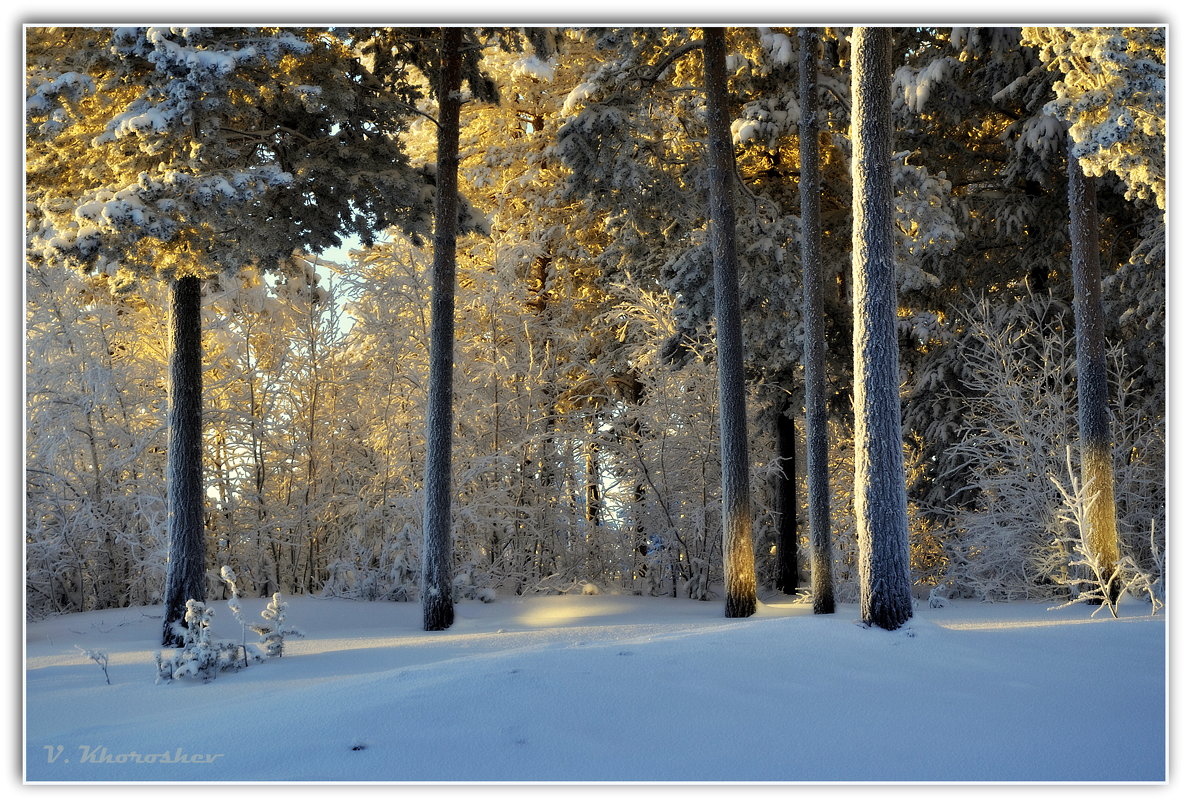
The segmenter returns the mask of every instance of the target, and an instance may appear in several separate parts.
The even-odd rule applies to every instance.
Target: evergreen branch
[[[656,82],[667,68],[677,60],[694,50],[702,48],[704,43],[702,39],[697,39],[682,45],[669,53],[653,66],[649,73],[640,77],[641,81],[652,83]]]
[[[284,125],[278,125],[273,128],[250,131],[241,130],[227,126],[221,126],[221,131],[241,136],[245,138],[265,141],[273,134],[279,132],[287,133],[300,139],[307,144],[312,144],[317,141],[296,130]]]

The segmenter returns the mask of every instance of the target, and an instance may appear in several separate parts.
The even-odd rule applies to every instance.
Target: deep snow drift
[[[861,627],[856,606],[842,605],[836,615],[820,617],[780,596],[743,621],[724,619],[721,603],[602,595],[537,597],[459,604],[456,625],[446,632],[421,632],[418,604],[289,598],[288,621],[308,635],[287,645],[286,655],[210,681],[153,684],[161,607],[83,613],[26,625],[26,776],[29,781],[318,781],[1162,781],[1165,777],[1165,617],[1132,602],[1117,621],[1084,605],[1048,612],[1046,604],[949,602],[943,609],[919,608],[913,621],[896,633]],[[223,602],[215,602],[217,634],[237,638],[240,631]],[[75,645],[108,652],[111,685]],[[243,601],[245,615],[256,616],[265,600]]]

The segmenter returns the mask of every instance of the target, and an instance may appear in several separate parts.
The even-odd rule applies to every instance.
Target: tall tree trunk
[[[1099,225],[1096,201],[1095,180],[1084,175],[1077,158],[1071,154],[1068,137],[1068,184],[1077,366],[1078,417],[1081,457],[1081,483],[1083,495],[1083,542],[1088,555],[1099,564],[1101,577],[1108,583],[1104,590],[1110,604],[1118,600],[1120,585],[1112,576],[1120,559],[1111,453],[1112,445],[1107,410],[1108,399],[1099,242]]]
[[[814,28],[804,27],[799,30],[800,58],[800,119],[799,132],[800,150],[801,258],[804,299],[802,311],[805,331],[803,352],[809,528],[811,539],[810,557],[813,610],[815,614],[829,614],[835,612],[830,513],[828,410],[825,383],[825,352],[822,266],[820,248],[820,194],[817,65],[818,33]]]
[[[307,446],[304,481],[305,485],[301,514],[301,525],[307,550],[305,567],[301,581],[303,593],[312,593],[316,569],[316,555],[318,548],[316,528],[312,513],[312,502],[317,481],[317,463],[315,451],[318,409],[320,398],[320,381],[319,358],[317,351],[317,335],[314,304],[307,300],[306,332],[309,351],[310,377],[310,390],[307,433]]]
[[[646,499],[646,482],[648,478],[642,450],[642,437],[643,427],[638,413],[639,405],[643,397],[643,383],[632,373],[627,383],[624,396],[629,410],[628,440],[633,448],[639,471],[633,477],[633,490],[631,494],[630,506],[633,525],[634,560],[637,567],[634,571],[638,578],[645,578],[647,574],[648,535],[643,518]],[[623,436],[620,430],[617,435],[620,443]]]
[[[431,303],[430,360],[426,445],[424,540],[422,556],[422,597],[424,630],[431,631],[446,629],[453,624],[451,485],[454,318],[458,200],[457,186],[459,134],[462,29],[455,27],[441,29],[441,57],[437,91],[439,102],[432,299]]]
[[[896,329],[897,309],[894,255],[891,156],[892,141],[891,100],[891,32],[889,28],[854,28],[852,48],[852,119],[854,210],[853,251],[854,298],[855,512],[858,536],[862,619],[868,624],[891,630],[899,627],[912,616],[912,607],[899,389],[899,360]]]
[[[777,589],[786,594],[793,595],[797,593],[799,576],[798,541],[798,503],[796,490],[797,478],[796,451],[797,447],[795,425],[792,415],[794,411],[789,402],[778,414],[776,423],[777,447],[781,471],[777,475],[777,505],[779,512],[779,521],[776,547],[777,565],[775,584]]]
[[[743,355],[732,186],[734,159],[727,103],[724,28],[704,28],[704,54],[709,146],[709,229],[714,268],[722,483],[723,548],[727,617],[748,617],[756,611],[756,588],[749,489],[749,473]]]
[[[202,366],[201,343],[201,283],[195,276],[173,280],[170,320],[169,393],[167,475],[169,549],[164,598],[165,608],[162,642],[167,647],[179,647],[184,639],[177,628],[183,625],[187,600],[205,601],[205,553],[202,474]]]
[[[591,416],[588,427],[588,441],[585,445],[585,520],[594,527],[600,526],[602,515],[602,501],[601,470],[599,456],[598,425],[596,416]]]

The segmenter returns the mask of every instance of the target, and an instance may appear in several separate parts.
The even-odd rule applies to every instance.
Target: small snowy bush
[[[265,647],[265,655],[270,658],[283,656],[285,638],[289,636],[304,637],[303,631],[285,626],[285,614],[288,604],[281,599],[281,595],[278,591],[272,597],[268,605],[261,613],[264,623],[251,625],[250,628],[259,635],[261,644]]]
[[[1115,565],[1105,566],[1098,556],[1084,544],[1082,537],[1085,495],[1081,485],[1072,472],[1069,481],[1069,488],[1056,480],[1055,484],[1064,498],[1066,507],[1059,520],[1067,524],[1066,533],[1057,538],[1060,547],[1072,556],[1068,565],[1069,570],[1057,580],[1072,590],[1071,600],[1051,609],[1061,609],[1077,603],[1085,603],[1107,609],[1114,618],[1119,617],[1117,605],[1125,595],[1141,595],[1149,597],[1153,615],[1164,606],[1164,563],[1156,532],[1156,521],[1151,525],[1150,546],[1153,556],[1153,567],[1142,567],[1130,553],[1125,553]],[[1068,464],[1072,460],[1068,448]]]
[[[191,599],[186,603],[185,627],[177,627],[183,637],[183,645],[166,659],[159,651],[155,653],[157,668],[157,681],[187,678],[194,678],[206,681],[212,680],[219,672],[240,667],[240,645],[232,641],[213,638],[210,628],[215,611],[202,602]]]
[[[281,593],[275,593],[268,605],[261,613],[263,621],[259,623],[248,623],[243,617],[239,600],[235,574],[230,567],[224,566],[219,574],[231,590],[228,606],[243,632],[240,643],[214,638],[209,630],[215,611],[203,603],[192,599],[186,603],[185,627],[177,627],[183,637],[183,645],[166,659],[159,651],[154,654],[157,666],[157,682],[192,677],[208,681],[224,670],[242,669],[262,659],[283,656],[285,638],[291,636],[304,636],[303,632],[285,625],[285,612],[288,604],[282,601]],[[260,645],[245,642],[248,628],[258,635]]]
[[[283,655],[285,637],[290,636],[304,637],[304,633],[297,629],[285,627],[285,612],[288,604],[282,601],[280,592],[274,593],[268,605],[261,613],[263,623],[247,623],[243,618],[237,592],[236,577],[230,566],[222,566],[221,577],[231,590],[232,596],[228,603],[233,615],[244,629],[244,667],[249,653],[254,661],[269,657],[279,657]],[[264,651],[260,652],[257,646],[245,644],[245,632],[248,628],[257,634]]]
[[[246,630],[251,627],[244,619],[239,601],[235,574],[229,566],[222,566],[220,575],[231,591],[231,598],[226,602],[236,621],[241,625],[241,643],[243,662],[242,667],[246,667],[249,661],[258,661],[264,657],[256,645],[246,643]]]
[[[462,564],[453,580],[453,591],[455,599],[479,600],[484,603],[490,603],[496,600],[496,592],[493,588],[492,581],[489,571],[478,566],[475,559]]]
[[[107,684],[111,684],[108,672],[108,653],[83,648],[76,645],[75,647],[86,657],[95,662],[102,670]]]

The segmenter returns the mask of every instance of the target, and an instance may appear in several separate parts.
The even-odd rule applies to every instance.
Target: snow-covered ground
[[[459,604],[456,625],[444,633],[421,632],[419,605],[291,598],[288,617],[308,638],[290,641],[286,655],[207,682],[153,683],[159,606],[78,614],[27,624],[25,773],[29,781],[319,781],[1162,781],[1165,776],[1165,617],[1133,602],[1118,621],[1083,606],[1048,612],[1046,604],[950,602],[942,609],[919,608],[912,623],[895,633],[861,627],[853,605],[823,618],[778,596],[748,620],[724,620],[720,603],[602,595],[535,597]],[[112,685],[74,646],[107,651]],[[237,638],[239,631],[224,603],[217,602],[216,632]],[[246,614],[255,616],[265,601],[243,601]]]

